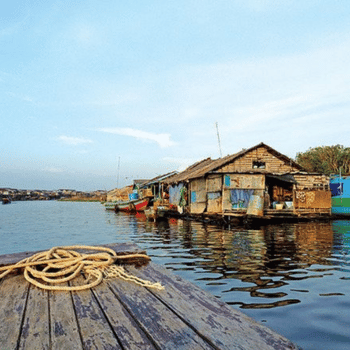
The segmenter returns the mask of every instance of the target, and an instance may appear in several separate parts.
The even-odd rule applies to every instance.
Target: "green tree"
[[[345,173],[350,173],[350,148],[345,147],[341,145],[337,145],[333,146],[323,146],[311,148],[305,152],[297,153],[296,162],[302,166],[309,172],[315,172],[325,174],[325,175],[336,174],[340,172]]]

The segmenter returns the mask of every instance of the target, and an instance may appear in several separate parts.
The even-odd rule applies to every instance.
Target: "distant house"
[[[122,201],[127,201],[129,198],[129,193],[130,195],[133,191],[133,185],[129,185],[122,188],[117,188],[112,190],[108,192],[106,198],[107,202]]]
[[[165,179],[167,179],[177,174],[179,172],[175,171],[173,171],[168,173],[160,175],[149,180],[145,181],[141,184],[139,186],[139,191],[141,196],[144,197],[162,198],[163,196],[164,185],[163,184]]]
[[[192,165],[184,171],[163,181],[169,186],[170,203],[177,205],[180,211],[186,211],[191,214],[202,214],[243,215],[250,214],[264,216],[266,210],[277,210],[282,209],[287,210],[295,215],[314,213],[329,214],[331,209],[331,196],[329,188],[329,178],[325,175],[308,173],[298,164],[290,158],[280,153],[264,143],[261,143],[253,147],[241,151],[235,154],[214,160],[207,158]]]
[[[162,181],[167,178],[177,173],[178,172],[174,171],[169,173],[161,175],[151,179],[141,179],[133,180],[133,184],[120,189],[113,189],[107,193],[107,202],[114,201],[125,201],[129,200],[129,195],[136,191],[137,191],[139,197],[143,198],[147,197],[152,198],[161,197],[162,193],[162,187],[163,189]]]

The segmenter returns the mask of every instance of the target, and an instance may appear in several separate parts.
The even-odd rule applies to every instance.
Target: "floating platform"
[[[151,262],[146,265],[139,267],[128,265],[124,269],[129,273],[150,281],[159,282],[164,286],[165,290],[155,290],[118,279],[105,280],[95,288],[76,292],[43,290],[28,283],[21,274],[11,274],[0,281],[0,339],[1,349],[66,349],[136,349],[166,349],[173,350],[210,349],[269,350],[300,349],[289,340],[260,324],[189,282],[171,273],[162,267]],[[28,252],[0,256],[0,266],[15,263],[35,253]],[[138,247],[131,244],[112,244],[106,246],[119,253],[143,253]]]

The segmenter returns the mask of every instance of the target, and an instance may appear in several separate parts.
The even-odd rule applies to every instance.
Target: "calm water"
[[[100,203],[44,202],[18,202],[0,206],[0,254],[51,248],[58,245],[83,244],[97,244],[132,241],[148,252],[154,262],[164,265],[175,273],[193,282],[262,323],[282,334],[305,349],[326,350],[350,349],[350,221],[337,221],[330,223],[312,223],[273,225],[256,230],[237,228],[226,230],[193,222],[172,219],[167,222],[153,223],[147,221],[143,215],[128,215],[106,211]]]

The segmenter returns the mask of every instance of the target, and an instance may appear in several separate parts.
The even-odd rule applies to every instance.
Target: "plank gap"
[[[138,320],[139,319],[135,318],[129,307],[120,299],[118,295],[108,283],[108,287],[109,289],[127,312],[137,325],[140,329],[145,335],[149,340],[154,347],[158,350],[163,350],[157,344],[151,336]]]
[[[149,288],[146,287],[147,290],[157,299],[172,312],[181,320],[201,338],[216,350],[221,350],[221,348],[217,347],[209,338],[204,335],[189,322],[185,319],[161,298]]]
[[[77,314],[76,305],[75,305],[73,296],[72,292],[69,292],[71,301],[72,303],[74,315],[77,326],[78,332],[82,346],[83,348],[83,339],[80,325]],[[71,282],[69,281],[68,280],[68,285],[71,286]]]
[[[28,281],[27,284],[26,298],[22,315],[22,317],[20,325],[20,330],[18,336],[17,344],[16,346],[16,350],[18,350],[20,345],[21,335],[22,337],[23,328],[25,317],[26,312],[27,310],[27,306],[29,295],[30,290],[32,287],[30,283]]]

